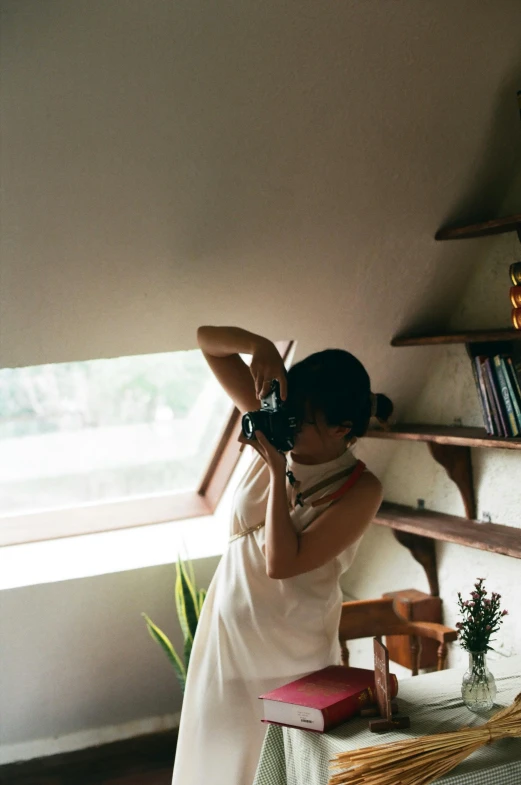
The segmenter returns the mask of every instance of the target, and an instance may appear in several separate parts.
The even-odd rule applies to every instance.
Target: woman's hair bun
[[[392,414],[394,409],[392,401],[385,395],[380,393],[375,394],[376,403],[374,416],[382,423],[387,423]]]

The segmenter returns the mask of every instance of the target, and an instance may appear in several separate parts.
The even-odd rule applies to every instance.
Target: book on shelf
[[[346,721],[368,705],[375,705],[376,701],[374,670],[333,665],[307,675],[259,696],[264,705],[264,722],[310,730],[317,732],[325,732]],[[390,674],[391,698],[396,697],[398,690],[398,680],[394,674]]]
[[[501,387],[496,368],[494,358],[493,356],[487,358],[487,367],[491,379],[492,389],[495,400],[499,413],[502,430],[502,436],[507,437],[513,436],[505,401],[502,394]]]
[[[503,343],[474,345],[471,353],[473,375],[487,433],[504,438],[521,437],[521,353],[515,345]]]
[[[500,355],[494,355],[493,360],[497,383],[498,396],[505,413],[506,424],[509,432],[508,436],[518,436],[519,430],[513,404],[513,400],[510,395],[510,391],[505,374],[505,368],[504,363]]]
[[[495,435],[494,423],[492,417],[492,413],[491,408],[487,394],[481,361],[481,357],[477,356],[473,358],[472,367],[478,394],[478,398],[481,406],[485,427],[488,434]]]
[[[521,344],[519,350],[515,353],[508,354],[508,361],[507,363],[511,369],[520,397],[521,395]]]
[[[498,374],[504,386],[502,390],[504,398],[507,402],[507,409],[509,412],[509,419],[512,426],[513,435],[518,437],[521,433],[521,398],[518,400],[515,387],[510,376],[507,363],[507,357],[502,355],[498,355],[494,357],[494,361],[498,370]]]
[[[514,398],[517,402],[520,413],[521,413],[521,371],[517,374],[512,358],[506,355],[505,360],[508,375],[510,379],[514,394]],[[520,415],[519,424],[521,429],[521,414]]]
[[[508,436],[508,431],[501,407],[495,384],[495,379],[492,367],[490,357],[482,357],[482,366],[487,394],[491,408],[494,426],[495,435],[502,437]]]

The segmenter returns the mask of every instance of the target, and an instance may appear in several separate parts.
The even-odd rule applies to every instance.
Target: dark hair
[[[372,408],[371,385],[369,375],[360,361],[347,351],[339,349],[327,349],[308,356],[288,369],[288,390],[287,403],[294,413],[300,426],[310,411],[313,416],[318,411],[322,412],[329,427],[351,421],[352,427],[348,437],[362,437],[368,429]],[[387,421],[393,410],[393,404],[387,396],[377,393],[375,417],[383,423]]]

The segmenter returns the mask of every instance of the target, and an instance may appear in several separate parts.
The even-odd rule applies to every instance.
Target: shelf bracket
[[[474,488],[470,447],[444,444],[429,441],[428,446],[432,456],[446,471],[449,477],[457,486],[459,490],[463,501],[466,517],[472,520],[476,518],[476,506]]]
[[[429,584],[430,594],[435,597],[439,597],[439,588],[436,557],[435,542],[432,538],[418,535],[407,532],[401,530],[393,529],[393,533],[397,541],[409,550],[414,559],[423,567]]]

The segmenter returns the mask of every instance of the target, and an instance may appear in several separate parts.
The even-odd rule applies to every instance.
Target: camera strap
[[[296,503],[304,507],[304,500],[343,477],[348,477],[347,481],[333,493],[323,497],[311,503],[311,507],[316,507],[327,503],[331,503],[342,497],[356,482],[366,468],[366,464],[359,459],[356,464],[348,469],[331,476],[314,485],[305,491],[296,494],[300,498]],[[229,540],[230,543],[235,540],[243,537],[260,529],[266,524],[264,520],[259,523],[240,532],[231,536]],[[300,483],[294,476],[291,471],[287,471],[288,478],[293,487],[293,483],[289,475],[291,474],[296,485],[300,488]],[[291,507],[290,501],[290,509],[295,509],[295,506]]]
[[[304,506],[304,501],[311,496],[342,478],[348,477],[347,481],[336,491],[332,494],[323,497],[311,503],[312,508],[331,502],[335,501],[343,495],[355,483],[366,467],[365,463],[359,459],[355,465],[329,477],[314,485],[302,492],[299,491],[301,484],[295,477],[290,469],[286,472],[293,491],[290,509],[295,509],[297,505]]]

